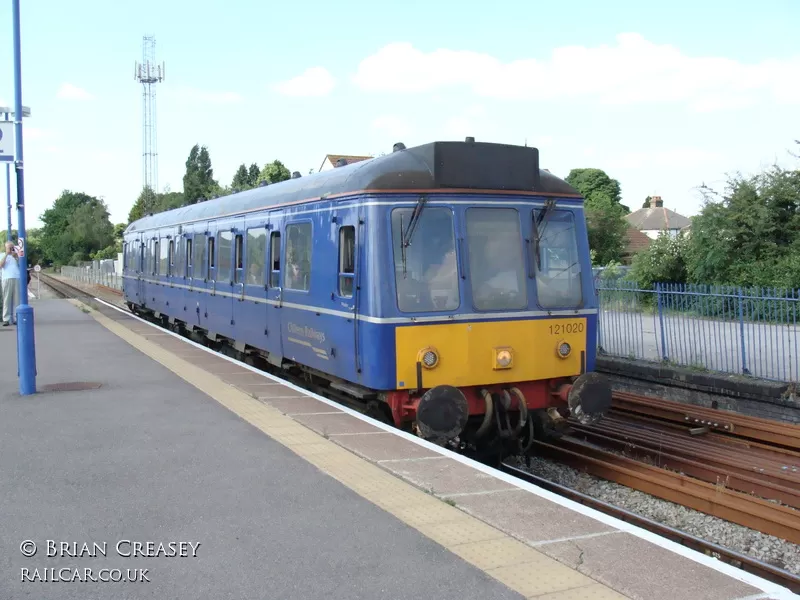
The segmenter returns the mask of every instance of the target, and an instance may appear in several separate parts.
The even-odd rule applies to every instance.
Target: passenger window
[[[234,263],[235,265],[234,280],[237,284],[243,282],[243,236],[239,234],[235,236],[235,250]]]
[[[353,296],[354,282],[355,239],[355,228],[352,226],[342,226],[339,231],[339,250],[338,273],[339,288],[338,292],[340,297],[349,298]]]
[[[208,248],[207,271],[207,280],[214,280],[215,256],[215,237],[208,237]]]
[[[160,243],[159,270],[159,274],[164,276],[168,276],[169,272],[169,253],[170,249],[168,240],[165,238],[161,238]]]
[[[312,239],[312,228],[310,223],[292,224],[286,227],[287,240],[286,245],[286,261],[287,267],[285,277],[285,288],[293,290],[308,291],[310,286]]]
[[[408,245],[409,225],[416,208],[397,208],[392,211],[392,230],[398,308],[404,312],[427,312],[456,310],[460,305],[459,280],[455,249],[453,214],[449,208],[439,207],[427,207],[420,214],[411,235],[411,243]],[[402,240],[407,243],[403,249]]]
[[[192,239],[186,237],[186,246],[184,258],[184,277],[190,277],[192,274],[192,270],[191,272],[193,262],[192,259]]]
[[[160,248],[159,242],[157,239],[150,243],[152,248],[150,260],[151,268],[152,275],[158,275],[159,260],[160,252],[159,248]]]
[[[266,252],[266,230],[262,228],[258,229],[249,229],[247,232],[247,243],[246,247],[247,253],[247,273],[246,284],[251,285],[264,286],[264,276]]]
[[[145,244],[140,242],[138,267],[137,272],[141,273],[145,272],[145,266],[146,248]]]
[[[271,263],[270,268],[271,272],[270,277],[270,287],[280,287],[280,278],[281,262],[280,258],[281,238],[280,232],[272,232],[270,240],[270,255]]]
[[[470,280],[474,307],[479,310],[509,310],[522,309],[528,307],[527,292],[527,281],[518,210],[511,208],[470,208],[466,212]]]
[[[193,256],[192,261],[193,265],[192,278],[203,279],[207,277],[205,268],[206,266],[203,260],[203,255],[205,243],[205,236],[201,234],[195,234],[193,242]]]
[[[233,234],[229,231],[219,232],[219,244],[217,264],[216,281],[221,283],[225,282],[232,283],[232,263],[231,259]]]

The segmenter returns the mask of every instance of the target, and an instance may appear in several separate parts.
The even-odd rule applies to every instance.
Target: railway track
[[[661,399],[642,396],[625,392],[615,392],[612,407],[617,412],[638,415],[647,415],[669,421],[691,425],[703,430],[721,432],[740,438],[760,442],[765,442],[777,447],[800,451],[800,426],[715,409],[683,404]]]
[[[589,470],[599,476],[683,505],[741,524],[800,544],[800,516],[790,508],[778,505],[693,478],[611,453],[569,437],[563,437],[557,444],[533,442],[540,454]],[[529,473],[506,462],[498,467],[502,471],[650,531],[786,587],[794,592],[800,592],[800,578],[782,569],[656,522]],[[80,298],[92,302],[94,294],[45,274],[40,274],[43,282],[64,297]],[[644,408],[640,413],[685,424],[687,419],[678,419],[675,409],[662,405],[655,409]],[[311,386],[292,377],[283,377],[291,382],[338,402],[343,400],[331,395],[329,390]],[[765,429],[756,427],[749,428],[732,419],[723,423],[736,424],[736,434],[746,433],[754,437]],[[644,406],[640,398],[623,398],[622,405],[614,404],[623,412],[632,412],[630,406]],[[118,306],[122,293],[118,290],[101,286],[95,286],[116,298]],[[800,503],[796,495],[789,494],[792,503]],[[345,401],[347,406],[364,412],[363,407],[358,408]],[[747,478],[741,473],[738,481],[747,482]]]

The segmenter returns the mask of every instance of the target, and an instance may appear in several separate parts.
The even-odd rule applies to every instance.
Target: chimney
[[[663,201],[661,197],[659,196],[652,196],[650,200],[650,208],[658,208],[663,207]]]

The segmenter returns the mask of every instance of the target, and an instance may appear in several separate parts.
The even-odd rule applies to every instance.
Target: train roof
[[[219,218],[264,208],[362,192],[411,192],[425,190],[516,191],[552,195],[580,197],[580,193],[563,180],[540,168],[538,148],[479,142],[468,139],[464,142],[435,142],[407,149],[403,144],[396,144],[391,154],[253,189],[143,217],[127,226],[126,232],[139,231]]]

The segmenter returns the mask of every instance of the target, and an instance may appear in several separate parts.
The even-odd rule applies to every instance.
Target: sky
[[[157,61],[165,63],[165,80],[157,85],[158,188],[180,191],[188,153],[195,143],[208,146],[216,180],[229,185],[239,163],[282,161],[292,171],[318,170],[326,154],[377,155],[401,140],[408,147],[433,141],[463,139],[537,146],[542,167],[564,178],[572,168],[599,167],[621,183],[623,202],[636,210],[648,195],[661,195],[666,206],[689,217],[702,209],[701,183],[723,192],[728,174],[752,174],[776,162],[788,167],[797,163],[789,154],[800,134],[800,3],[796,0],[702,0],[645,3],[640,1],[434,0],[259,2],[253,0],[203,1],[22,0],[22,95],[32,114],[23,125],[27,225],[40,226],[39,218],[64,189],[102,197],[115,223],[124,222],[142,187],[142,86],[134,79],[134,63],[141,60],[143,35],[155,35]],[[0,106],[14,106],[11,0],[0,3]]]

